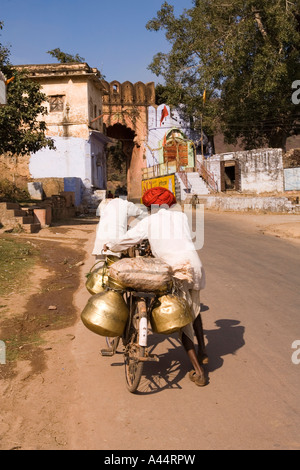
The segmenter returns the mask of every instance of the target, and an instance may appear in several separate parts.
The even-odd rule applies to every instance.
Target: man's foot
[[[202,375],[197,374],[195,371],[196,370],[193,370],[189,372],[189,376],[190,380],[196,384],[197,386],[201,386],[202,387],[207,385],[207,380],[204,374]]]

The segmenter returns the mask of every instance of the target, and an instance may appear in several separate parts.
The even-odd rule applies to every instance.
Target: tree
[[[79,63],[85,62],[85,59],[78,54],[74,55],[69,54],[61,51],[60,48],[55,48],[55,49],[46,52],[58,60],[58,62],[63,63],[70,63],[74,62]]]
[[[211,135],[220,126],[228,143],[235,143],[240,137],[247,149],[259,146],[285,147],[287,137],[299,133],[299,111],[291,99],[293,82],[300,77],[300,23],[299,18],[300,0],[288,1],[284,0],[195,0],[193,8],[186,10],[177,18],[174,14],[174,8],[165,1],[156,17],[147,23],[146,28],[152,31],[164,30],[171,47],[170,53],[157,53],[149,67],[158,76],[164,78],[170,104],[184,104],[186,113],[193,116],[198,127],[201,114],[206,132]],[[206,90],[206,103],[202,97]]]
[[[63,63],[81,63],[85,62],[85,59],[78,54],[72,55],[61,51],[59,47],[54,49],[46,52],[55,58],[56,58],[58,62]],[[101,79],[105,79],[105,75],[103,75],[100,71],[100,75]]]
[[[41,92],[40,85],[26,78],[25,74],[18,71],[10,64],[9,58],[10,52],[9,48],[5,47],[0,43],[0,69],[4,74],[7,79],[13,78],[11,82],[7,85],[7,104],[0,108],[0,154],[5,153],[24,155],[33,152],[33,153],[45,147],[54,148],[54,143],[52,139],[45,136],[46,124],[41,117],[47,114],[47,110],[43,105],[46,99],[46,95]],[[3,29],[3,23],[0,23],[0,29]]]

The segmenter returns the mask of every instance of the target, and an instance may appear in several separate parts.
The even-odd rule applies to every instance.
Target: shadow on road
[[[209,359],[208,371],[211,372],[221,367],[224,362],[224,356],[235,354],[237,350],[243,347],[245,343],[244,336],[245,328],[240,323],[240,321],[231,319],[220,319],[215,322],[217,329],[208,330],[204,330],[204,334],[206,338],[207,352]]]
[[[190,363],[183,347],[176,333],[172,335],[166,336],[162,334],[155,334],[149,331],[148,342],[149,353],[158,356],[160,362],[145,362],[143,372],[140,384],[136,393],[142,395],[155,394],[167,389],[182,389],[181,382],[186,376],[191,367]],[[238,320],[228,319],[221,319],[214,322],[217,328],[204,331],[209,359],[209,363],[205,368],[208,374],[222,367],[224,363],[224,356],[235,354],[237,350],[244,346],[244,333],[245,329]],[[120,362],[113,362],[111,366],[123,366],[123,356],[119,347],[120,358]],[[202,305],[201,312],[208,310],[208,307]]]
[[[166,389],[181,389],[180,381],[185,377],[191,366],[181,343],[178,339],[176,334],[169,336],[152,334],[148,336],[149,342],[149,352],[152,354],[157,354],[159,358],[159,362],[150,362],[145,364],[140,385],[137,393],[146,395],[161,392]],[[215,322],[217,329],[208,330],[204,330],[209,358],[209,365],[205,367],[208,373],[212,372],[223,366],[225,356],[236,353],[236,351],[244,346],[244,333],[245,329],[238,320],[228,319],[220,319]],[[159,344],[167,340],[167,352],[161,353],[158,350]]]

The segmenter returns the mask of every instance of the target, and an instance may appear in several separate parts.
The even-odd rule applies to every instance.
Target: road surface
[[[299,399],[300,379],[300,350],[300,294],[299,287],[300,245],[261,233],[243,217],[237,218],[225,213],[207,212],[205,216],[205,240],[200,255],[206,270],[207,284],[202,296],[202,315],[210,363],[208,367],[209,383],[205,388],[196,387],[187,376],[190,367],[184,351],[176,336],[150,335],[151,352],[159,355],[160,363],[146,363],[138,394],[130,394],[125,387],[124,367],[121,354],[105,358],[100,356],[99,351],[106,341],[86,329],[80,321],[76,325],[75,338],[72,342],[72,362],[75,368],[70,377],[72,383],[66,413],[68,425],[68,448],[84,450],[89,449],[119,450],[188,450],[233,449],[300,449]],[[82,288],[76,293],[75,302],[80,313],[90,296],[84,287],[84,275],[93,262],[89,254],[82,275]],[[92,236],[86,246],[87,253],[91,252],[93,241]],[[298,349],[293,349],[297,343],[299,339]]]

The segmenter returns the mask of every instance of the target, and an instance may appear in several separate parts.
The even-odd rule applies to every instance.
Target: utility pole
[[[201,146],[202,162],[206,169],[206,163],[204,157],[203,140],[203,113],[201,113]],[[205,103],[206,101],[206,87],[203,94],[203,112],[204,110]]]
[[[203,161],[204,161],[204,157],[203,142],[203,116],[201,113],[201,122],[200,120],[201,124],[201,153]]]

